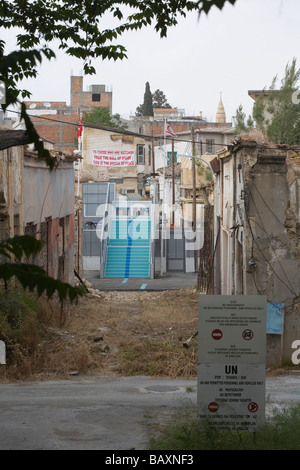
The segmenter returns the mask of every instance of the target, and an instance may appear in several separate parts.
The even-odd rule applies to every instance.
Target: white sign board
[[[4,342],[2,341],[0,341],[0,364],[6,364],[6,346]]]
[[[265,371],[266,349],[266,319],[267,301],[264,296],[247,296],[199,295],[198,359],[198,411],[200,420],[203,419],[212,426],[220,430],[248,431],[253,432],[264,423],[265,413]]]
[[[265,365],[244,365],[240,364],[236,365],[215,364],[207,365],[199,365],[198,372],[198,410],[199,418],[215,428],[221,431],[225,430],[254,432],[263,425],[265,417]]]
[[[266,359],[266,299],[262,296],[217,296],[200,295],[199,300],[199,326],[198,330],[199,346],[199,363],[221,363],[226,364],[230,363],[259,364],[265,363]]]

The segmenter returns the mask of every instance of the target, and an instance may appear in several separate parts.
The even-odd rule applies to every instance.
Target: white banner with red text
[[[101,166],[115,166],[119,167],[128,166],[135,166],[135,150],[124,151],[120,150],[121,151],[113,151],[93,149],[92,152],[92,165]]]

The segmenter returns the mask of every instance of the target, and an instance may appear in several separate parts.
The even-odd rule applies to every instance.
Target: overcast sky
[[[248,90],[269,87],[274,76],[278,73],[279,81],[283,77],[286,64],[296,57],[300,69],[300,0],[237,0],[234,6],[227,4],[221,12],[214,6],[208,16],[202,15],[199,21],[196,14],[191,14],[185,19],[180,19],[179,25],[169,30],[168,37],[163,39],[149,27],[141,31],[126,33],[120,41],[127,49],[128,58],[118,62],[97,60],[94,64],[98,74],[84,77],[84,89],[93,84],[106,84],[113,92],[113,113],[117,113],[126,118],[134,114],[137,106],[142,103],[147,80],[153,93],[157,88],[164,92],[170,105],[185,110],[185,115],[199,115],[200,110],[208,120],[214,120],[221,92],[226,113],[227,121],[231,121],[238,106],[242,104],[247,116],[252,110],[253,101],[248,95]],[[50,62],[43,61],[38,79],[22,82],[32,93],[31,100],[62,101],[70,102],[70,75],[82,75],[82,65],[80,60],[68,57],[61,52],[57,52],[57,59]],[[12,37],[7,36],[8,44],[12,44]]]

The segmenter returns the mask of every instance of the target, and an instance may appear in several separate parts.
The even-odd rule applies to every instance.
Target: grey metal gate
[[[185,271],[185,247],[184,228],[170,228],[170,237],[167,238],[167,271]]]
[[[100,225],[104,214],[100,215],[98,214],[97,210],[101,205],[104,207],[108,204],[112,204],[116,197],[116,184],[109,182],[100,182],[96,183],[83,183],[82,186],[83,212],[82,218],[83,226],[83,263],[84,269],[88,270],[99,269],[100,264],[101,250],[100,240],[97,231],[98,223]]]

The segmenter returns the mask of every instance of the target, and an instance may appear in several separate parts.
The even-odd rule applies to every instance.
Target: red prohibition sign
[[[254,334],[252,330],[248,329],[247,329],[243,331],[242,335],[243,339],[247,340],[251,340],[253,338]]]
[[[249,403],[248,408],[249,412],[252,412],[253,413],[257,411],[258,409],[258,404],[254,402],[250,402],[252,403]]]
[[[217,329],[216,329],[214,330],[213,330],[211,335],[214,340],[220,340],[222,338],[223,334],[221,330]]]
[[[213,413],[217,412],[219,408],[219,405],[215,402],[211,402],[210,404],[209,402],[208,409],[209,411]]]

